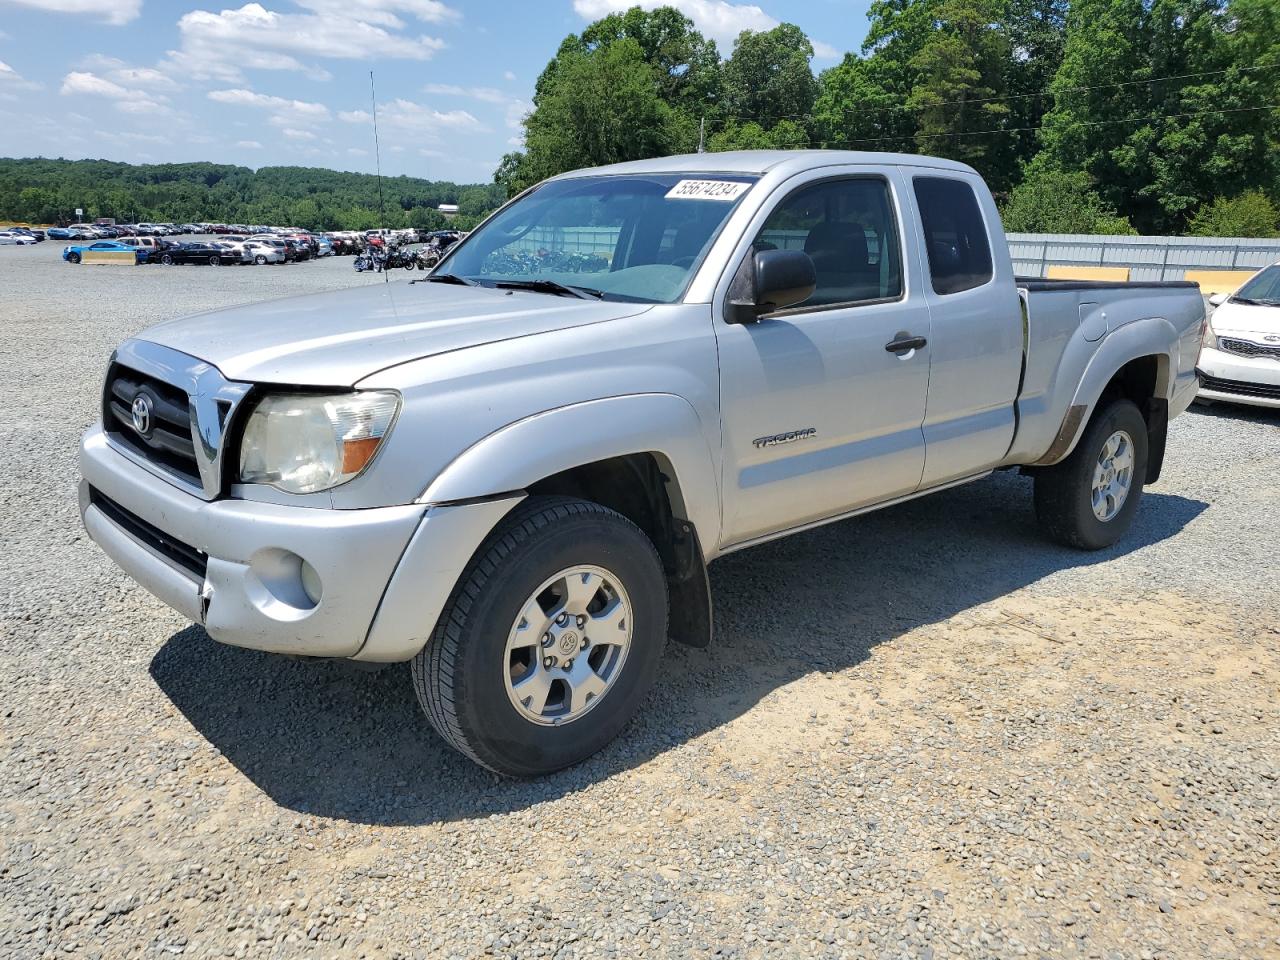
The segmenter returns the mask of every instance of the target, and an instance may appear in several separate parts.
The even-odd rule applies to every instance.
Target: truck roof
[[[773,171],[798,172],[824,166],[847,165],[891,165],[924,167],[970,173],[976,173],[970,166],[955,161],[913,154],[833,150],[751,150],[675,155],[570,171],[551,179],[563,179],[604,174],[655,174],[688,173],[761,174]]]

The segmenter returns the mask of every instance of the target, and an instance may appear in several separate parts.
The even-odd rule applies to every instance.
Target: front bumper
[[[244,500],[204,501],[148,472],[112,448],[100,426],[86,432],[81,447],[80,510],[88,534],[134,580],[192,621],[203,624],[213,639],[234,645],[272,652],[386,662],[411,658],[426,642],[453,587],[476,548],[519,497],[451,507],[414,504],[357,510],[339,510],[284,506]],[[304,582],[302,561],[316,574]]]
[[[1201,352],[1197,367],[1202,383],[1197,395],[1201,398],[1280,409],[1280,361],[1270,357],[1246,357],[1206,346]]]

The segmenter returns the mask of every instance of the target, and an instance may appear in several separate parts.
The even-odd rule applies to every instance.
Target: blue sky
[[[290,164],[369,172],[374,169],[368,71],[376,71],[383,172],[468,182],[488,181],[502,154],[519,146],[520,118],[529,108],[535,79],[566,35],[637,0],[257,0],[0,0],[0,156],[96,157],[137,162],[215,161],[257,166]],[[782,20],[799,24],[816,43],[815,70],[834,64],[845,50],[858,49],[866,30],[867,0],[759,0],[758,4],[713,0],[668,0],[689,15],[727,56],[741,29],[766,29]]]

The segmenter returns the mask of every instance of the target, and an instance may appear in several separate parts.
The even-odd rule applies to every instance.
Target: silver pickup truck
[[[80,504],[87,532],[134,579],[221,641],[264,651],[375,662],[408,661],[421,706],[445,740],[483,765],[508,775],[538,775],[582,760],[616,736],[647,694],[669,640],[706,646],[713,628],[706,564],[732,551],[1017,467],[1033,476],[1035,512],[1049,537],[1077,548],[1102,549],[1123,535],[1163,460],[1167,423],[1194,399],[1204,304],[1194,284],[1052,282],[1016,279],[992,196],[971,167],[926,157],[827,151],[726,153],[664,158],[566,174],[524,192],[459,244],[424,278],[228,309],[161,324],[122,344],[111,358],[102,392],[102,419],[82,439]]]

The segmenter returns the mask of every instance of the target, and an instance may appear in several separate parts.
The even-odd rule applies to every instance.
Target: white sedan
[[[1233,295],[1215,294],[1208,299],[1215,309],[1208,321],[1198,367],[1201,377],[1201,385],[1197,399],[1232,402],[1280,409],[1280,263],[1264,268],[1248,280]]]
[[[271,242],[251,239],[244,242],[242,246],[246,254],[246,258],[259,265],[271,263],[285,263],[285,256],[283,245],[278,246]]]
[[[32,236],[26,234],[9,231],[0,231],[0,245],[33,245],[37,243],[36,239]]]

